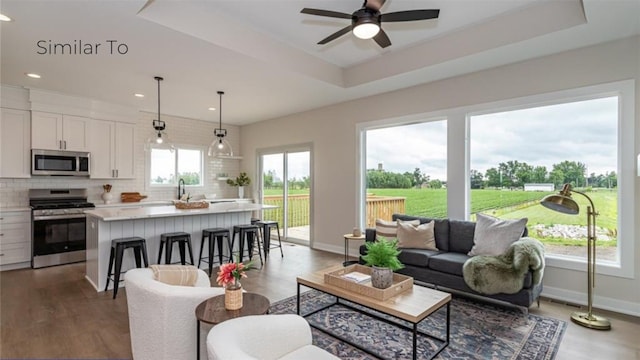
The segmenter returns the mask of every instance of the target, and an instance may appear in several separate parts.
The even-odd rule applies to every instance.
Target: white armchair
[[[212,328],[207,337],[207,347],[209,360],[244,360],[259,359],[263,360],[282,359],[303,359],[307,360],[324,359],[340,359],[312,344],[312,335],[310,327],[306,320],[300,316],[291,314],[282,315],[260,315],[240,317],[223,322]]]
[[[196,325],[195,308],[203,301],[214,296],[224,294],[224,289],[210,286],[210,280],[204,271],[198,269],[198,278],[194,286],[178,286],[170,285],[154,280],[153,271],[148,268],[136,268],[125,272],[125,286],[127,299],[132,352],[134,360],[191,360],[196,359]],[[206,359],[206,349],[205,344],[208,325],[202,324],[201,339],[201,358]]]

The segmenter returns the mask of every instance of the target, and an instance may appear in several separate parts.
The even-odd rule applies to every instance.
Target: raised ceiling
[[[360,40],[349,34],[327,45],[315,45],[319,40],[347,25],[348,20],[315,17],[299,13],[304,6],[351,13],[362,5],[360,0],[319,1],[297,0],[212,0],[208,1],[138,0],[31,1],[3,0],[0,4],[0,12],[15,20],[1,23],[1,83],[38,88],[116,103],[154,112],[157,105],[155,75],[162,75],[162,113],[216,122],[218,114],[207,109],[218,105],[216,90],[224,90],[224,123],[247,124],[436,80],[633,35],[640,33],[640,0],[524,0],[434,1],[386,0],[382,13],[416,9],[441,9],[438,20],[382,24],[394,45],[382,50],[372,40]],[[44,54],[49,43],[100,44],[92,54]],[[111,53],[110,44],[126,44],[127,54]],[[43,78],[36,80],[25,77],[26,72],[39,73]],[[134,97],[134,93],[146,94],[142,99]]]

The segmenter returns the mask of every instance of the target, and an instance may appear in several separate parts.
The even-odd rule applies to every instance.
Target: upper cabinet
[[[78,151],[87,151],[88,147],[89,119],[84,117],[34,111],[33,110],[31,118],[31,147],[35,149],[63,150]]]
[[[89,138],[91,157],[91,178],[99,179],[126,178],[134,178],[135,126],[133,124],[110,121],[98,120],[93,120],[90,127]]]
[[[0,177],[5,178],[30,178],[30,118],[29,111],[1,108],[0,125]]]

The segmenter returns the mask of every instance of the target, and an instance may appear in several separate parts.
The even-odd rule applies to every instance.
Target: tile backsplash
[[[149,197],[145,200],[168,200],[177,198],[177,186],[154,188],[146,186],[147,160],[148,153],[144,151],[144,146],[148,138],[154,135],[152,124],[153,119],[157,118],[157,114],[144,112],[139,112],[136,129],[135,179],[95,179],[71,177],[60,177],[38,176],[27,179],[0,179],[0,207],[17,207],[28,206],[28,190],[32,188],[88,188],[88,200],[97,204],[102,203],[101,195],[103,191],[102,185],[109,183],[113,186],[111,191],[114,195],[114,201],[118,201],[121,192],[138,192]],[[206,156],[207,149],[214,137],[213,133],[217,123],[165,115],[161,118],[167,123],[167,132],[175,145],[185,145],[202,147],[205,157],[205,168],[204,187],[186,188],[195,197],[202,195],[214,195],[218,198],[237,198],[237,188],[231,187],[224,182],[216,179],[216,174],[225,173],[235,177],[240,171],[240,160],[210,158]],[[224,125],[228,132],[227,138],[236,152],[239,147],[240,129],[236,126]]]

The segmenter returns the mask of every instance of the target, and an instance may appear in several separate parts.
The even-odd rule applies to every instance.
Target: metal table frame
[[[417,342],[418,334],[434,339],[443,343],[436,349],[436,351],[432,356],[428,358],[430,360],[434,358],[450,344],[450,301],[437,308],[432,314],[446,305],[446,339],[442,339],[424,332],[418,330],[418,324],[428,317],[428,316],[416,323],[409,321],[413,325],[410,327],[384,318],[372,313],[361,310],[344,302],[340,302],[340,300],[351,301],[341,297],[313,287],[308,285],[304,285],[297,282],[297,314],[306,318],[309,316],[337,305],[341,305],[376,319],[401,328],[412,331],[413,337],[413,360],[417,359]],[[327,294],[336,297],[336,302],[315,310],[307,314],[301,315],[300,298],[300,289],[301,285]],[[354,347],[381,359],[380,355],[365,348],[360,345],[342,337],[332,333],[327,330],[314,325],[310,323],[311,326]],[[400,320],[407,321],[391,314],[388,314],[383,311],[364,305],[358,303],[358,305],[377,312],[381,312]]]

